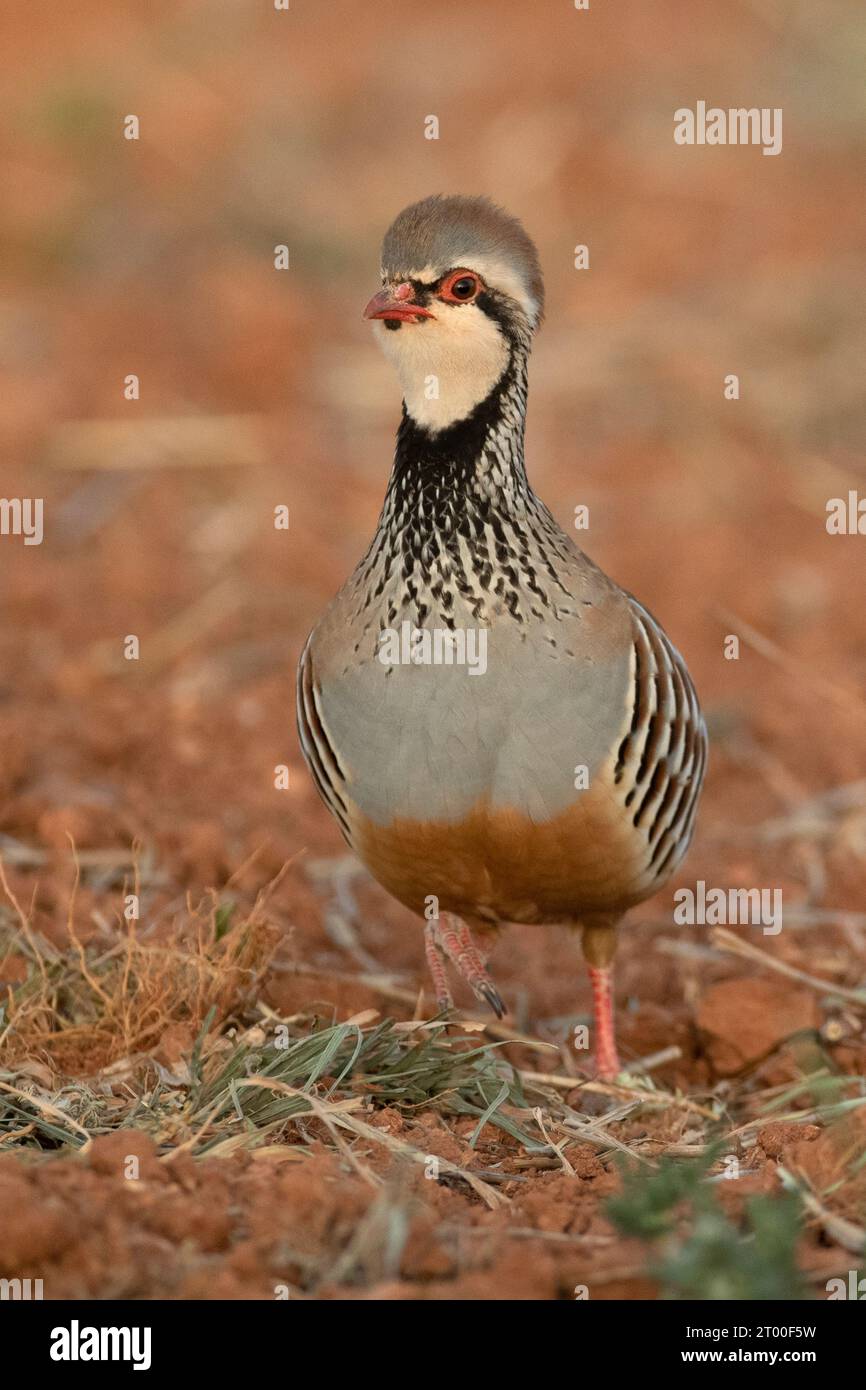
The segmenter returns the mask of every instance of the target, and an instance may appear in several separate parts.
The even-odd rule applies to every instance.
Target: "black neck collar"
[[[525,485],[523,452],[526,394],[526,355],[514,348],[504,372],[485,398],[465,417],[436,432],[430,431],[413,419],[404,406],[397,434],[395,455],[389,491],[395,488],[402,492],[438,487],[444,483],[457,491],[470,487],[474,479],[491,465],[512,477],[515,484]]]

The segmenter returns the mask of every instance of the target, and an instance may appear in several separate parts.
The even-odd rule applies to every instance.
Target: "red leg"
[[[437,939],[438,931],[438,922],[434,919],[427,921],[425,928],[425,952],[439,1011],[445,1011],[453,1007],[453,1001],[447,981],[444,961],[439,948]]]
[[[600,914],[584,922],[582,937],[583,953],[586,961],[593,994],[596,1068],[598,1076],[604,1080],[613,1080],[621,1070],[616,1045],[613,1000],[613,963],[616,947],[616,926],[620,916]]]
[[[485,968],[487,963],[487,954],[478,946],[474,942],[468,925],[460,919],[455,919],[457,924],[456,930],[459,941],[463,949],[475,953]]]
[[[618,1075],[621,1069],[616,1044],[612,986],[613,972],[611,966],[597,967],[590,965],[588,971],[592,989],[596,1038],[595,1051],[597,1069],[600,1079],[610,1081]]]

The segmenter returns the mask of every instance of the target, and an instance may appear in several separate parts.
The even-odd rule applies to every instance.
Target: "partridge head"
[[[518,222],[481,198],[431,197],[402,211],[387,232],[382,249],[382,288],[369,302],[364,315],[372,321],[382,349],[396,367],[408,413],[433,433],[465,417],[487,396],[501,378],[514,350],[528,351],[529,336],[540,321],[543,309],[543,284],[536,249]]]

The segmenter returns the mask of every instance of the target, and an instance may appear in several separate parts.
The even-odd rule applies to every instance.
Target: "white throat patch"
[[[435,433],[468,415],[490,392],[505,370],[509,356],[508,343],[494,322],[474,304],[455,306],[439,304],[434,311],[435,317],[401,325],[398,331],[388,330],[383,322],[376,321],[374,331],[385,354],[395,365],[402,388],[407,411],[418,424]]]
[[[420,425],[432,432],[437,432],[468,415],[490,392],[505,370],[509,357],[509,344],[496,324],[475,304],[451,305],[434,301],[431,305],[433,317],[414,322],[403,323],[397,331],[389,330],[382,321],[374,321],[374,331],[383,351],[396,367],[408,413]]]

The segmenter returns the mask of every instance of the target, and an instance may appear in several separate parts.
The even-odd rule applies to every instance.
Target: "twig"
[[[715,1113],[684,1097],[680,1097],[664,1091],[642,1089],[619,1084],[577,1080],[573,1078],[552,1074],[520,1070],[518,1074],[523,1081],[562,1090],[578,1090],[618,1098],[625,1098],[662,1107],[669,1106],[686,1110],[713,1122],[718,1118]]]
[[[546,1143],[553,1151],[559,1159],[562,1168],[572,1177],[577,1177],[575,1170],[565,1154],[564,1150],[565,1144],[557,1144],[550,1138],[545,1127],[543,1111],[540,1107],[535,1107],[532,1112]]]
[[[677,1045],[671,1045],[637,1061],[628,1063],[628,1070],[633,1073],[646,1073],[672,1061],[679,1060],[682,1056],[682,1049]]]
[[[789,978],[794,979],[822,993],[828,993],[851,1001],[861,1006],[866,1006],[866,990],[855,990],[834,984],[829,981],[802,971],[770,955],[748,942],[742,940],[733,933],[722,927],[715,927],[711,933],[711,939],[719,948],[741,956]]]
[[[786,1169],[781,1165],[777,1165],[777,1171],[784,1187],[798,1195],[806,1207],[819,1222],[830,1236],[847,1250],[856,1255],[862,1255],[866,1249],[866,1229],[830,1211],[805,1184],[800,1182]]]

